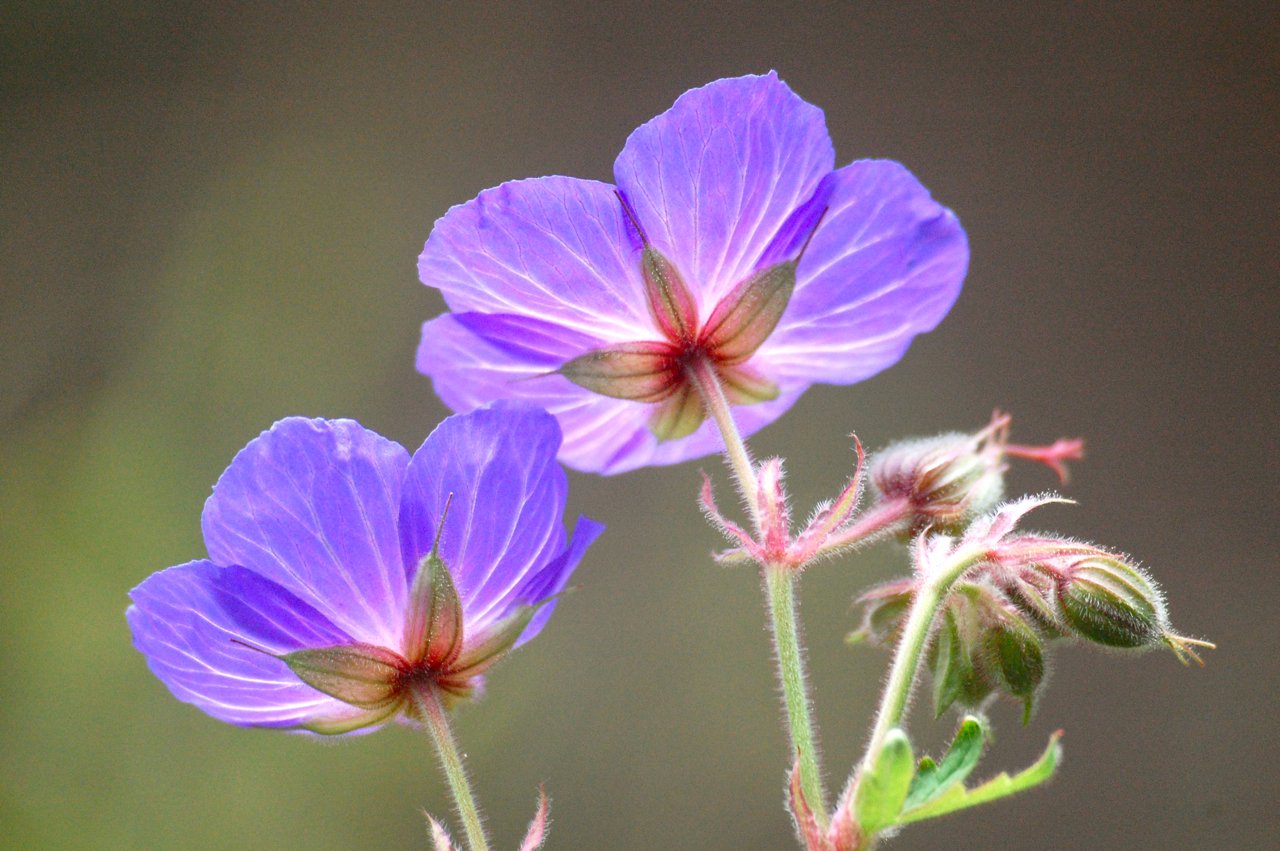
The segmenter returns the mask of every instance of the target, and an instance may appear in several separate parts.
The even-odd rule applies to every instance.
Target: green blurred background
[[[1273,4],[961,4],[313,4],[286,12],[269,4],[6,3],[0,21],[0,275],[0,479],[1,845],[17,848],[423,848],[422,807],[443,817],[450,808],[426,741],[403,727],[335,744],[226,726],[173,699],[132,649],[123,614],[127,591],[154,570],[203,555],[198,516],[212,484],[241,445],[282,415],[348,416],[413,447],[446,412],[412,364],[420,323],[443,307],[416,279],[415,260],[436,216],[502,180],[549,173],[606,179],[626,135],[688,88],[721,76],[775,69],[804,97],[825,109],[840,161],[878,155],[902,160],[966,225],[974,254],[966,289],[950,317],[891,370],[854,388],[817,388],[753,443],[758,454],[786,454],[800,510],[835,491],[848,471],[850,430],[874,448],[897,436],[982,426],[994,405],[1013,411],[1022,442],[1084,434],[1090,450],[1068,491],[1081,505],[1047,510],[1038,523],[1135,553],[1165,585],[1177,627],[1220,642],[1206,669],[1183,670],[1166,654],[1139,658],[1061,647],[1046,698],[1025,731],[1011,705],[993,710],[1000,739],[982,770],[1019,768],[1062,726],[1067,759],[1050,789],[906,831],[894,848],[1273,848],[1277,788],[1276,543],[1280,29]],[[607,479],[573,474],[571,506],[610,523],[547,631],[492,676],[488,697],[456,718],[498,847],[514,847],[544,781],[554,799],[552,849],[780,849],[793,843],[781,803],[786,761],[756,578],[707,561],[717,541],[694,508],[698,463]],[[888,545],[807,574],[802,591],[817,705],[833,787],[860,752],[886,657],[842,644],[857,590],[903,570],[903,553]],[[913,729],[934,744],[953,729],[920,708]],[[1015,490],[1051,488],[1046,470],[1018,468]]]

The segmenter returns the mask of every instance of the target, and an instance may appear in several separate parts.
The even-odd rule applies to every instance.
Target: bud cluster
[[[1112,648],[1170,648],[1181,662],[1201,661],[1193,648],[1214,645],[1173,633],[1159,588],[1140,568],[1121,556],[1097,546],[1062,538],[1012,533],[1012,521],[1000,516],[1019,517],[1029,508],[1016,506],[971,524],[962,541],[980,540],[986,548],[985,557],[952,586],[935,619],[926,662],[933,676],[933,703],[938,716],[953,704],[974,708],[993,694],[1002,693],[1024,703],[1024,722],[1028,720],[1045,673],[1048,641],[1074,637]],[[916,576],[879,585],[864,593],[857,601],[862,607],[862,627],[849,637],[881,646],[896,645],[914,600],[928,577],[928,564],[919,564]],[[1029,500],[1023,506],[1039,504],[1042,500]]]

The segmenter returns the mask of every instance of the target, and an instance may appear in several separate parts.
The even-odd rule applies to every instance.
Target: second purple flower
[[[868,159],[837,169],[822,114],[772,74],[720,80],[683,95],[672,108],[634,131],[615,163],[616,186],[562,176],[507,182],[451,210],[437,222],[418,263],[422,281],[441,291],[452,313],[426,322],[417,362],[447,404],[462,412],[497,398],[522,397],[550,410],[564,429],[562,461],[584,470],[614,474],[646,465],[673,463],[715,452],[722,444],[694,387],[694,371],[714,376],[725,390],[742,433],[749,434],[782,415],[812,383],[853,384],[897,362],[915,335],[935,328],[957,297],[968,262],[967,240],[957,220],[898,163]]]

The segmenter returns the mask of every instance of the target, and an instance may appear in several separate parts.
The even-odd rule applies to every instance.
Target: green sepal
[[[980,719],[974,716],[966,716],[962,721],[950,747],[940,763],[935,764],[929,757],[921,757],[904,806],[904,811],[909,811],[934,799],[955,784],[963,782],[976,766],[981,756],[986,738],[986,732]]]
[[[313,719],[306,723],[299,725],[299,729],[323,735],[341,735],[365,727],[380,723],[399,712],[404,702],[402,696],[397,695],[396,699],[377,709],[366,710],[359,713],[328,718],[322,717]]]
[[[780,394],[780,389],[776,383],[766,378],[757,371],[744,365],[724,366],[717,369],[727,400],[734,405],[750,405],[777,399]]]
[[[865,835],[871,836],[896,823],[907,798],[915,767],[911,746],[905,732],[897,727],[887,733],[873,764],[858,780],[854,803],[857,821]]]
[[[414,663],[425,662],[432,670],[441,670],[449,668],[458,655],[463,643],[463,613],[461,601],[448,568],[434,545],[432,551],[422,559],[410,590],[408,618],[406,624],[405,646]]]
[[[673,263],[650,245],[646,245],[642,253],[641,268],[650,312],[659,328],[668,339],[691,342],[697,329],[698,315],[696,300]]]
[[[788,305],[796,284],[797,261],[789,260],[759,270],[737,285],[718,303],[705,324],[701,339],[702,343],[714,352],[718,363],[730,365],[744,362],[758,349],[773,331]]]
[[[682,384],[681,375],[670,344],[658,342],[630,342],[602,347],[569,360],[556,371],[572,382],[592,392],[612,398],[649,403],[659,402],[671,396]]]
[[[1059,743],[1062,734],[1060,730],[1051,736],[1047,748],[1035,763],[1012,777],[1004,772],[974,788],[969,789],[960,784],[953,784],[941,794],[924,804],[905,811],[896,823],[903,825],[940,816],[997,800],[1037,786],[1052,777],[1061,758],[1061,747]]]
[[[489,626],[479,640],[469,644],[457,659],[451,674],[455,678],[470,678],[482,674],[495,664],[512,648],[526,628],[541,604],[521,606],[504,618]]]
[[[366,644],[352,644],[296,651],[278,656],[300,680],[318,691],[358,708],[374,710],[381,709],[398,699],[399,678],[406,665],[404,659],[397,654],[384,648]]]
[[[701,397],[694,387],[687,383],[680,387],[672,396],[659,404],[652,413],[648,423],[649,429],[660,443],[685,437],[696,431],[706,418],[706,410]]]

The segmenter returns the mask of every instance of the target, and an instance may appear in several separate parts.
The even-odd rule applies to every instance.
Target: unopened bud
[[[943,534],[958,534],[968,521],[994,508],[1003,496],[1006,458],[1011,455],[1041,461],[1065,478],[1064,461],[1082,457],[1082,443],[1077,440],[1061,440],[1048,447],[1013,446],[1007,442],[1011,417],[997,411],[986,428],[972,434],[952,433],[930,438],[905,441],[890,446],[874,456],[870,469],[871,480],[884,501],[896,501],[907,506],[909,521],[904,530],[908,537],[928,526]]]
[[[979,705],[996,687],[985,668],[981,654],[977,652],[975,625],[972,618],[972,609],[959,598],[953,596],[945,609],[927,659],[933,678],[933,698],[935,717],[939,717],[955,702],[970,707]]]
[[[1105,646],[1128,648],[1151,646],[1163,643],[1163,636],[1168,630],[1168,621],[1161,595],[1152,583],[1140,570],[1116,558],[1094,557],[1081,560],[1061,571],[1058,586],[1058,596],[1064,622],[1079,636]]]
[[[910,608],[917,585],[915,579],[901,579],[879,585],[862,594],[855,602],[863,606],[863,618],[861,627],[845,637],[847,643],[853,644],[865,641],[875,646],[890,647],[896,644],[901,635],[902,627]]]
[[[981,450],[980,443],[973,435],[953,433],[932,438],[904,441],[890,446],[874,456],[870,468],[871,480],[884,500],[906,500],[913,508],[914,520],[909,531],[913,533],[928,525],[943,533],[958,533],[966,519],[989,510],[998,503],[1003,491],[1003,464],[998,453],[993,456]]]

